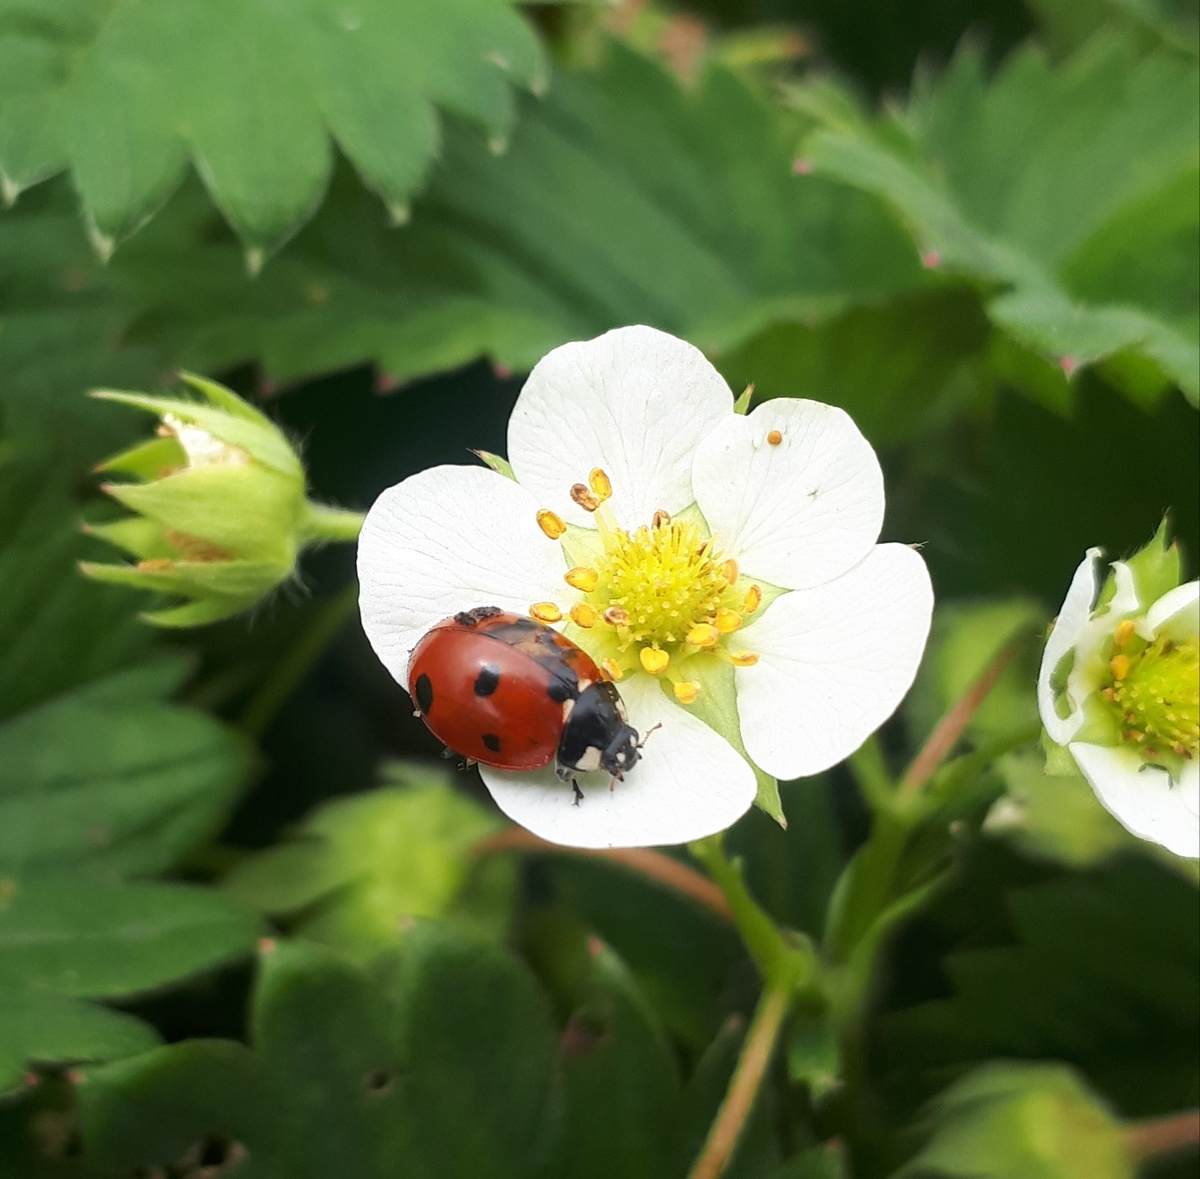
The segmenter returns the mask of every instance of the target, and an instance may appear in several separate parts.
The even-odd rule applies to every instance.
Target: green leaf
[[[33,870],[89,864],[122,874],[144,874],[163,870],[213,829],[230,806],[247,772],[248,752],[232,734],[199,713],[139,699],[137,694],[154,685],[143,672],[125,674],[57,699],[0,725],[0,871],[20,875]]]
[[[252,948],[259,934],[259,922],[243,909],[212,893],[181,885],[149,884],[114,885],[83,873],[51,877],[3,880],[0,895],[0,984],[79,997],[122,997],[140,994],[243,956]]]
[[[548,1174],[565,1179],[605,1179],[616,1174],[632,1179],[656,1179],[682,1173],[682,1090],[677,1063],[657,1019],[614,953],[597,945],[584,991],[584,1001],[564,1031],[561,1046],[567,1105],[563,1136]]]
[[[1061,1060],[1085,1072],[1099,1090],[1128,1116],[1146,1116],[1194,1105],[1200,1095],[1200,1078],[1194,1046],[1199,1031],[1196,969],[1200,943],[1196,886],[1140,856],[1121,858],[1083,873],[1012,888],[1017,865],[995,847],[981,846],[957,884],[914,934],[923,961],[951,946],[933,996],[889,1014],[883,1021],[877,1070],[881,1092],[899,1116],[967,1070],[991,1058]],[[1015,879],[1029,881],[1026,868]]]
[[[1056,1065],[996,1063],[958,1081],[932,1104],[926,1116],[928,1139],[918,1154],[895,1174],[898,1179],[1133,1179],[1138,1168],[1125,1142],[1122,1128],[1107,1108],[1071,1070]]]
[[[76,560],[88,551],[89,544],[79,532],[79,510],[68,494],[66,477],[51,466],[47,456],[31,448],[17,448],[9,462],[0,463],[0,718],[10,716],[73,687],[99,678],[135,661],[149,649],[150,638],[129,614],[127,597],[120,592],[86,583],[75,571]]]
[[[311,944],[282,945],[265,956],[256,994],[252,1033],[254,1050],[220,1040],[185,1043],[90,1071],[82,1095],[85,1137],[97,1161],[114,1168],[169,1166],[198,1143],[216,1138],[233,1142],[263,1175],[303,1179],[391,1177],[400,1174],[520,1179],[535,1172],[545,1152],[552,1108],[554,1050],[547,1004],[526,971],[499,951],[440,926],[420,923],[406,934],[403,946],[365,972]]]
[[[433,918],[451,915],[501,936],[508,924],[513,889],[512,866],[499,860],[476,866],[472,846],[501,825],[498,818],[451,788],[447,772],[399,764],[387,768],[387,779],[401,784],[364,795],[330,801],[299,826],[291,841],[270,848],[239,864],[223,884],[225,893],[269,915],[299,915],[294,931],[356,956],[368,956],[394,944],[402,923],[415,917]],[[483,876],[499,889],[500,896],[469,888]],[[494,900],[495,921],[479,902]]]
[[[58,5],[30,0],[7,0],[0,12],[0,59],[19,67],[0,71],[0,173],[11,195],[63,168],[70,168],[103,253],[153,215],[178,184],[190,156],[216,203],[249,247],[251,268],[313,213],[325,193],[336,143],[393,210],[402,210],[421,180],[436,143],[435,104],[482,122],[495,139],[508,135],[514,112],[508,83],[537,84],[544,69],[535,35],[507,3],[494,0],[450,0],[433,7],[415,1],[360,0],[349,6],[326,0],[285,0],[269,6],[247,0],[187,0],[165,7],[128,0],[113,4],[82,0],[65,20]]]
[[[964,48],[941,79],[918,86],[904,115],[873,125],[845,119],[817,131],[805,149],[817,173],[834,176],[878,194],[896,207],[930,268],[969,277],[994,294],[987,307],[993,323],[1068,371],[1126,352],[1142,356],[1183,389],[1194,404],[1200,397],[1196,245],[1200,243],[1196,163],[1200,76],[1195,62],[1164,52],[1139,57],[1127,43],[1114,39],[1092,42],[1060,67],[1053,67],[1034,48],[1015,53],[988,84],[979,51]],[[1139,259],[1131,269],[1123,264],[1130,253]]]
[[[1052,776],[1046,772],[1045,758],[1039,750],[1005,757],[997,764],[1006,792],[990,809],[983,830],[1034,857],[1042,857],[1075,867],[1084,867],[1102,862],[1120,852],[1152,847],[1134,837],[1102,806],[1091,787],[1070,762],[1072,773]]]
[[[0,1094],[18,1087],[30,1067],[100,1061],[134,1055],[148,1050],[158,1044],[158,1036],[151,1028],[132,1016],[52,994],[34,993],[10,987],[0,987]]]

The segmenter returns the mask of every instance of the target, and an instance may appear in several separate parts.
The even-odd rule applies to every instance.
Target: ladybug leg
[[[573,805],[578,806],[584,797],[576,779],[571,777],[571,782],[574,798]]]

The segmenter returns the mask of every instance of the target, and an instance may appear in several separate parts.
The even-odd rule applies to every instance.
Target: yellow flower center
[[[1140,746],[1146,756],[1153,759],[1168,751],[1188,759],[1196,756],[1200,743],[1200,643],[1194,638],[1181,642],[1162,636],[1148,643],[1136,637],[1132,623],[1127,621],[1118,625],[1113,638],[1113,652],[1109,665],[1110,680],[1102,693],[1117,715],[1124,740]]]
[[[700,684],[688,677],[688,660],[699,653],[711,654],[740,667],[756,663],[756,654],[726,651],[722,641],[762,606],[763,596],[760,586],[744,583],[736,561],[724,557],[713,538],[694,520],[673,519],[664,511],[657,511],[650,523],[628,531],[619,527],[606,503],[613,491],[604,471],[593,470],[587,484],[576,484],[571,490],[573,501],[593,515],[602,548],[591,565],[574,565],[564,576],[565,582],[585,596],[570,609],[570,620],[593,637],[601,669],[614,680],[638,670],[668,679],[681,703],[692,704],[700,695]],[[552,511],[539,511],[538,523],[549,539],[562,539],[568,529]],[[532,604],[531,614],[549,621],[562,616],[551,602]]]

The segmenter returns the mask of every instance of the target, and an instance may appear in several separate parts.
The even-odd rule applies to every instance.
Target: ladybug
[[[462,612],[433,626],[412,650],[408,667],[408,689],[426,726],[443,744],[472,761],[507,770],[533,770],[554,763],[558,778],[573,785],[576,806],[583,796],[573,775],[602,769],[618,781],[640,758],[639,733],[629,724],[619,693],[586,652],[549,626],[534,619],[489,606]]]

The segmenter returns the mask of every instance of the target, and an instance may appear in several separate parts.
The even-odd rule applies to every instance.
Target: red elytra
[[[563,781],[573,781],[574,772],[604,769],[618,779],[639,760],[638,735],[627,723],[619,694],[586,652],[544,623],[494,607],[479,607],[442,621],[425,634],[411,653],[408,669],[409,690],[427,727],[449,748],[477,762],[500,769],[533,771],[553,763]]]

